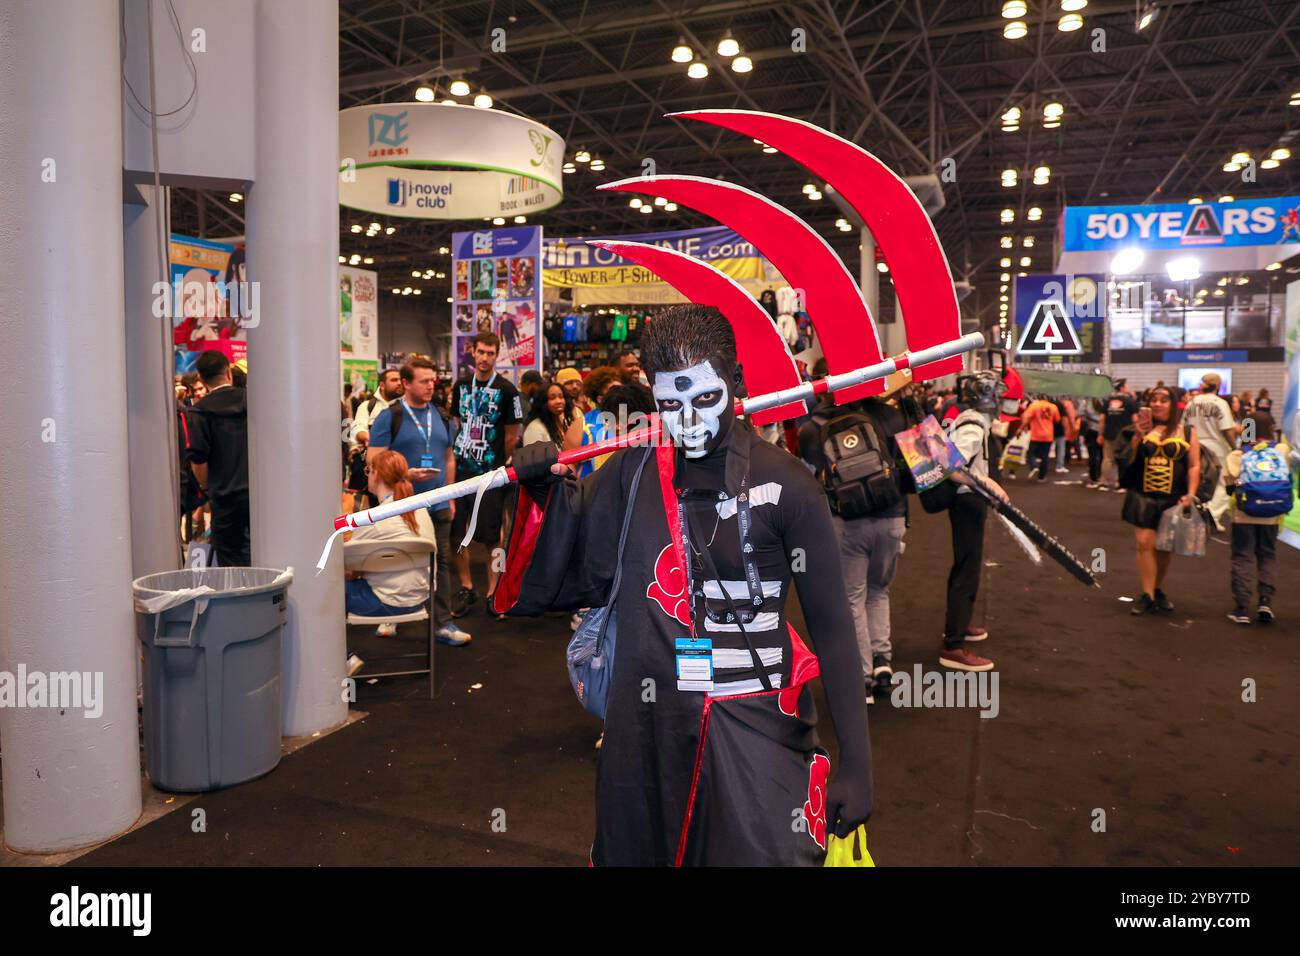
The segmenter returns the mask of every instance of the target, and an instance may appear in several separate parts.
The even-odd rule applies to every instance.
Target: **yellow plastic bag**
[[[864,823],[846,838],[840,838],[832,834],[828,835],[827,851],[824,866],[829,867],[874,867],[875,865],[867,849],[867,835]],[[860,853],[856,852],[860,845]]]

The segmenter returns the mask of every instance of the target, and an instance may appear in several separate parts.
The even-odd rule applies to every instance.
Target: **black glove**
[[[873,781],[869,757],[851,757],[846,761],[841,753],[841,764],[829,789],[827,815],[826,819],[828,832],[833,833],[838,837],[846,837],[869,818],[873,809]]]
[[[551,466],[557,463],[558,453],[554,444],[549,441],[540,441],[522,446],[513,454],[513,465],[518,481],[530,490],[541,489],[562,478],[551,472]]]

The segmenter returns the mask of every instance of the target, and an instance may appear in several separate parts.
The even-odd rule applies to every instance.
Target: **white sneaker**
[[[390,638],[395,636],[397,632],[397,626],[394,624],[379,624],[376,631],[376,636],[382,638]]]
[[[438,642],[453,646],[462,646],[471,642],[473,636],[454,623],[449,622],[435,631],[435,637]]]
[[[347,658],[347,676],[352,677],[364,667],[364,661],[354,653]]]

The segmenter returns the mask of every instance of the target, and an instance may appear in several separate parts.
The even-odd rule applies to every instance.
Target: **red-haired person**
[[[408,613],[428,600],[430,583],[429,567],[421,566],[409,570],[365,573],[347,572],[346,607],[348,613],[369,616],[388,616]],[[397,452],[385,448],[374,453],[366,467],[369,490],[383,503],[408,497],[414,494],[406,458]],[[358,528],[352,533],[352,540],[392,540],[415,535],[436,542],[433,524],[426,508],[418,508],[409,513]],[[395,625],[379,625],[379,636],[388,637],[395,633]]]

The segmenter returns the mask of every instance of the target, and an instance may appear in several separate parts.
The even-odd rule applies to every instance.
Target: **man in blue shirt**
[[[382,411],[371,424],[367,461],[380,450],[391,447],[406,458],[413,487],[417,494],[441,487],[456,480],[456,464],[453,448],[457,432],[456,423],[432,403],[437,378],[432,361],[422,356],[414,356],[400,370],[405,394]],[[438,554],[434,593],[435,636],[440,642],[453,645],[467,644],[472,637],[451,620],[448,602],[452,553],[450,534],[455,505],[454,501],[435,506],[429,510],[433,519]]]

